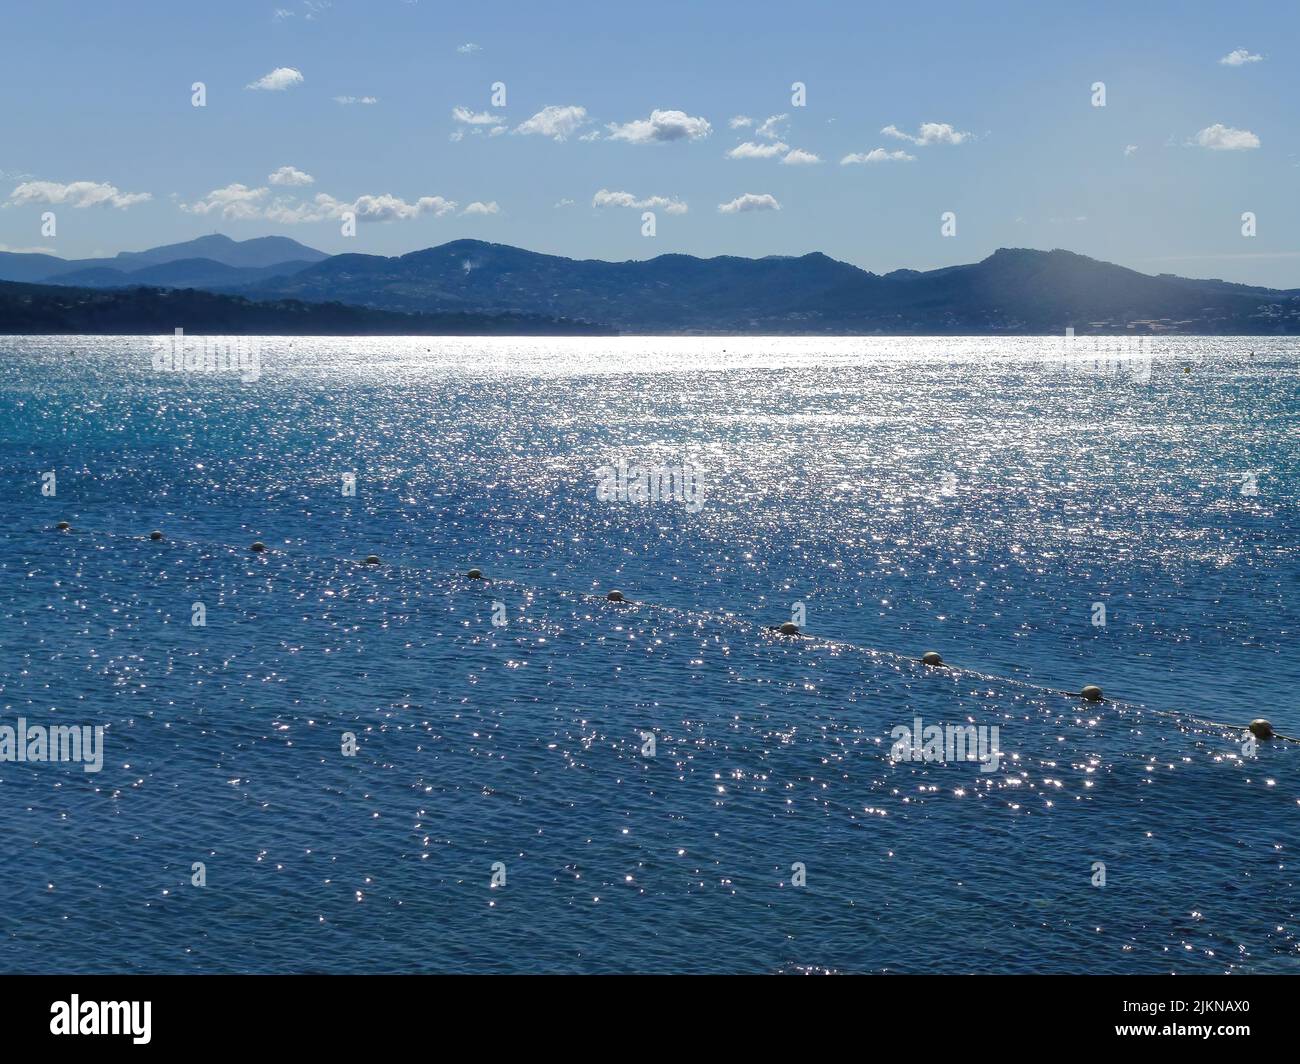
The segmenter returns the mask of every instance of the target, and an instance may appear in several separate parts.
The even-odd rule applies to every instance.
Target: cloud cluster
[[[841,159],[841,165],[867,164],[873,164],[892,161],[905,162],[915,161],[916,157],[901,149],[892,151],[877,147],[866,153],[852,153],[845,156]]]
[[[775,197],[770,194],[760,194],[746,193],[726,203],[718,205],[717,210],[722,213],[730,214],[744,212],[773,210],[778,212],[781,208]]]
[[[1264,56],[1257,54],[1253,54],[1244,48],[1237,48],[1218,60],[1219,65],[1240,66],[1263,61]]]
[[[217,214],[225,220],[262,219],[282,224],[302,224],[342,218],[347,212],[353,214],[359,222],[378,222],[414,219],[423,215],[441,217],[457,210],[458,203],[440,196],[423,196],[411,203],[391,194],[363,195],[350,202],[338,199],[326,193],[320,193],[309,200],[295,201],[284,198],[269,199],[271,189],[264,187],[251,188],[239,182],[212,191],[197,201],[178,205],[183,212],[200,215]],[[464,211],[471,214],[496,214],[500,209],[496,203],[476,202]]]
[[[547,136],[558,142],[566,140],[589,121],[585,107],[569,105],[565,106],[549,105],[516,127],[514,132],[518,134]]]
[[[124,209],[153,199],[151,193],[123,193],[111,184],[86,181],[78,181],[65,184],[46,181],[28,181],[20,184],[10,193],[8,205],[44,204],[63,205],[75,208],[102,206]]]
[[[303,83],[305,79],[302,73],[296,69],[287,67],[281,67],[273,70],[267,74],[246,86],[247,90],[283,91],[293,86]]]
[[[958,145],[972,138],[972,133],[959,131],[949,124],[927,122],[921,124],[916,135],[909,134],[899,129],[894,125],[888,125],[881,130],[883,134],[921,146],[928,146],[936,144],[947,144]]]
[[[779,141],[762,144],[751,141],[746,141],[736,146],[726,153],[728,158],[737,159],[765,159],[774,157],[789,150],[789,145]]]
[[[669,214],[686,214],[689,208],[685,202],[661,196],[638,198],[632,193],[624,191],[612,191],[602,188],[593,196],[592,207],[617,207],[641,209],[662,209]]]
[[[371,96],[335,96],[333,98],[334,102],[344,105],[372,105],[378,103],[378,98]]]
[[[745,141],[725,153],[727,157],[733,159],[768,159],[781,156],[781,163],[785,165],[808,165],[821,163],[820,157],[814,153],[798,148],[792,149],[783,141],[775,141],[761,144],[753,141]]]
[[[1217,123],[1198,132],[1193,140],[1196,145],[1210,150],[1223,151],[1246,150],[1260,148],[1260,138],[1251,131],[1232,128]]]
[[[292,166],[283,166],[269,175],[268,179],[271,184],[287,186],[302,186],[314,183],[314,177]]]
[[[704,118],[689,115],[679,110],[656,110],[652,111],[648,119],[639,119],[622,124],[608,123],[609,139],[639,144],[703,139],[713,132],[710,123]]]

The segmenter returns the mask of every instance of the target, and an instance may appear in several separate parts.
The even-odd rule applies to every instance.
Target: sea
[[[1300,738],[1300,393],[1300,340],[1262,337],[773,338],[178,338],[61,336],[0,338],[0,972],[1300,973],[1300,745],[1250,736],[1254,718]]]

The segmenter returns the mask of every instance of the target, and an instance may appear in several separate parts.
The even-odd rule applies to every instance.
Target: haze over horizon
[[[648,259],[667,253],[756,257],[819,252],[877,273],[978,262],[1000,247],[1061,248],[1150,274],[1169,273],[1290,289],[1300,287],[1300,208],[1293,195],[1300,153],[1289,111],[1300,81],[1290,41],[1300,40],[1300,11],[1248,3],[1188,21],[1175,3],[1134,10],[1115,2],[1047,12],[1027,2],[999,5],[998,17],[946,1],[916,12],[838,3],[749,5],[743,26],[734,12],[665,1],[648,21],[643,12],[579,1],[557,12],[509,1],[486,11],[447,10],[428,3],[323,0],[179,9],[150,0],[128,21],[113,11],[61,1],[9,14],[10,39],[25,41],[0,72],[9,106],[0,158],[0,251],[38,251],[76,260],[177,243],[219,230],[237,240],[283,234],[324,252],[398,255],[468,237],[579,259]],[[941,235],[943,213],[955,214],[955,236]],[[655,235],[642,236],[644,212],[655,213]],[[340,232],[346,213],[357,216],[356,236]],[[1243,213],[1254,215],[1256,236],[1243,236]],[[56,233],[42,233],[45,213],[56,214]]]

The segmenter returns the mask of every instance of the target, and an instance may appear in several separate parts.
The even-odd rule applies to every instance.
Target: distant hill
[[[138,252],[122,252],[111,258],[68,260],[46,254],[0,253],[0,281],[101,284],[133,283],[173,283],[164,275],[157,280],[136,276],[140,271],[173,263],[205,261],[246,273],[227,273],[222,280],[202,281],[205,286],[220,283],[251,284],[269,274],[256,272],[278,267],[283,273],[328,259],[328,255],[289,238],[277,236],[236,241],[219,233],[184,242],[157,247]]]
[[[310,300],[329,299],[386,309],[410,311],[446,310],[507,311],[604,321],[624,331],[777,334],[1051,334],[1073,326],[1078,332],[1300,333],[1300,293],[1145,274],[1062,250],[1001,249],[979,263],[926,271],[900,270],[881,276],[815,253],[797,257],[736,258],[665,255],[646,261],[610,262],[543,255],[504,245],[462,240],[397,257],[337,255],[295,273],[240,289],[245,295]]]
[[[253,284],[265,279],[294,273],[313,264],[306,261],[290,261],[262,267],[236,267],[208,259],[183,259],[146,266],[129,272],[108,266],[96,266],[58,274],[46,283],[88,287],[154,286],[161,287],[217,289]]]
[[[260,268],[295,261],[313,263],[329,258],[327,254],[316,250],[287,237],[271,236],[238,241],[221,234],[212,234],[181,243],[157,247],[140,252],[122,252],[113,260],[127,271],[162,263],[194,259],[205,259],[234,267]]]
[[[525,315],[540,319],[603,323],[623,332],[731,334],[1057,334],[1072,326],[1079,333],[1300,334],[1300,290],[1281,291],[1214,280],[1149,275],[1063,250],[1001,249],[979,262],[926,271],[898,270],[880,276],[819,253],[751,259],[670,254],[643,261],[577,260],[472,240],[461,240],[395,257],[359,254],[326,255],[286,238],[270,237],[239,242],[216,235],[103,260],[66,261],[43,255],[0,255],[0,277],[99,288],[139,285],[203,290],[239,295],[253,301],[332,302],[381,311],[424,314]]]
[[[331,303],[307,303],[290,300],[255,302],[239,297],[189,289],[181,290],[140,287],[108,290],[0,281],[0,334],[33,334],[166,335],[181,327],[190,335],[596,335],[610,331],[591,324],[515,314],[490,315],[465,312],[409,314]]]

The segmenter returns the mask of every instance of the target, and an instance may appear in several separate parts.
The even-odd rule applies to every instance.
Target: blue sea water
[[[1060,339],[252,339],[261,375],[157,372],[149,338],[0,338],[0,723],[103,725],[104,766],[0,761],[0,970],[11,972],[739,971],[744,972],[1300,972],[1300,747],[1281,741],[1244,749],[1240,725],[1260,715],[1297,736],[1299,343],[1292,339],[1166,338],[1134,352],[1062,354]],[[923,723],[999,726],[1002,764],[891,760],[892,728]],[[599,500],[596,470],[619,461],[697,468],[703,507]],[[801,602],[806,638],[773,634]],[[1106,688],[1100,705],[1067,695],[1087,682]],[[915,660],[933,648],[955,668],[930,670]]]

